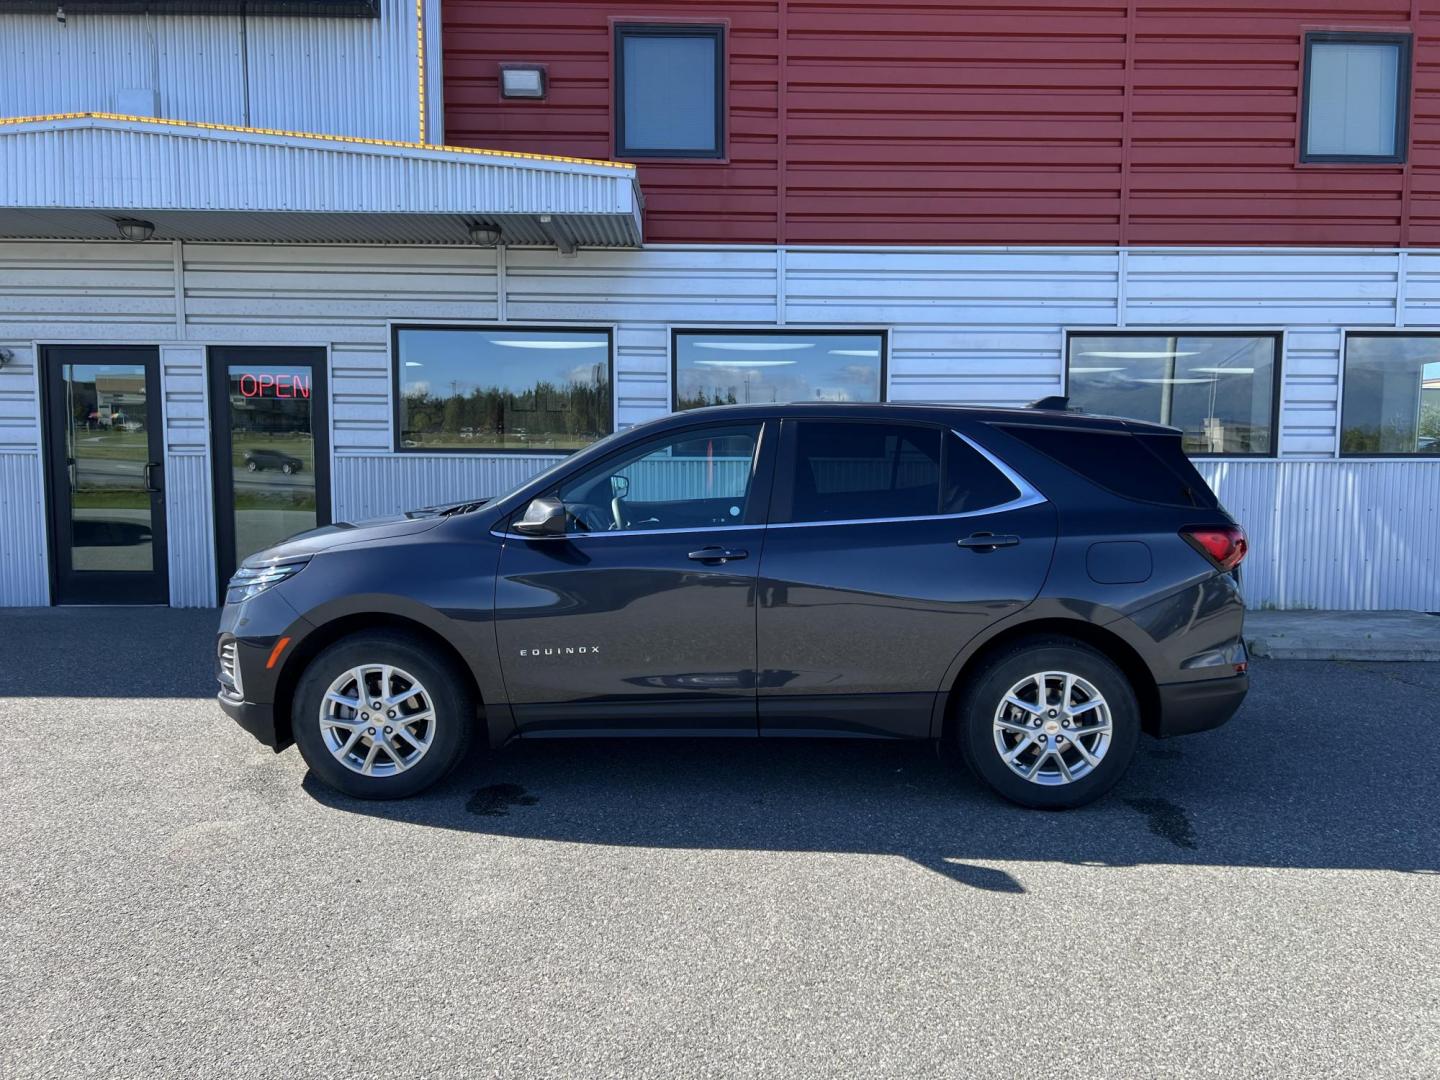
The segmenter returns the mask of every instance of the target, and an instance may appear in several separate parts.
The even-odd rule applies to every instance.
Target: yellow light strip
[[[0,127],[69,120],[90,119],[109,120],[172,127],[307,139],[356,145],[366,145],[560,163],[609,168],[634,173],[635,165],[603,160],[526,152],[418,143],[402,141],[253,127],[101,112],[69,112],[31,116],[0,118]]]

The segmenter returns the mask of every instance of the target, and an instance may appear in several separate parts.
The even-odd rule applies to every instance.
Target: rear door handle
[[[957,545],[961,547],[981,551],[991,550],[995,548],[1014,546],[1020,544],[1020,539],[1017,535],[1009,534],[995,534],[987,532],[978,532],[968,537],[958,540]]]
[[[748,558],[748,551],[744,550],[728,549],[717,547],[706,547],[689,553],[688,558],[695,561],[724,563],[730,561]]]

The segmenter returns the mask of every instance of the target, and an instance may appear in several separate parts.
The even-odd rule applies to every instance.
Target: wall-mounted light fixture
[[[469,237],[472,243],[482,246],[495,246],[500,242],[501,232],[497,227],[480,223],[470,224],[468,231]]]
[[[13,361],[15,356],[12,349],[0,347],[0,369]]]
[[[536,64],[507,64],[500,67],[500,88],[502,99],[545,99],[547,92],[547,74],[544,66]]]
[[[116,225],[123,239],[127,241],[139,243],[149,240],[155,232],[155,226],[150,222],[138,219],[128,218],[115,219]]]

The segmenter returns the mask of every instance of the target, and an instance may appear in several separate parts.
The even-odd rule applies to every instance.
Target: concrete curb
[[[1440,662],[1440,617],[1420,612],[1398,611],[1247,611],[1245,629],[1246,646],[1252,657],[1265,659],[1376,662]]]

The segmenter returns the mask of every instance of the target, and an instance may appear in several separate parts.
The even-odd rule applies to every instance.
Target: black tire
[[[343,794],[362,799],[396,799],[412,796],[439,782],[465,757],[477,719],[477,708],[469,681],[452,660],[412,636],[397,631],[366,631],[347,637],[328,647],[308,663],[297,685],[292,706],[293,736],[303,759],[319,780]],[[429,696],[434,712],[434,727],[426,751],[406,770],[382,776],[365,776],[341,763],[327,745],[320,721],[321,707],[331,683],[354,667],[371,664],[391,665],[415,677]]]
[[[297,471],[295,466],[291,463],[286,462],[282,465],[281,470],[284,475],[292,475]]]
[[[254,472],[258,471],[260,467],[256,461],[251,460],[246,462],[246,467],[247,471]]]
[[[1141,727],[1138,701],[1130,681],[1115,663],[1094,648],[1068,638],[1038,638],[1019,642],[992,657],[970,678],[957,703],[955,733],[961,755],[973,773],[1004,798],[1023,806],[1039,809],[1070,809],[1095,801],[1115,786],[1126,772],[1136,750]],[[996,745],[995,714],[1010,689],[1029,675],[1051,671],[1072,673],[1089,682],[1105,699],[1111,715],[1111,740],[1098,765],[1076,780],[1052,787],[1021,777],[1005,763]],[[1045,770],[1058,774],[1058,766],[1049,763]]]

